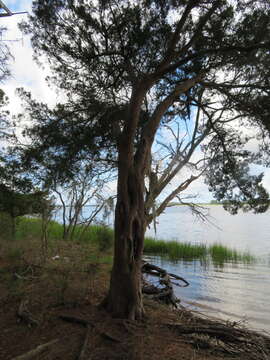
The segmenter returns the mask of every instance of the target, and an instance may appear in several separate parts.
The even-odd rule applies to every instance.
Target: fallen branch
[[[11,360],[29,360],[35,358],[39,355],[44,351],[46,350],[54,344],[60,340],[58,339],[54,339],[56,340],[53,340],[44,344],[40,345],[34,349],[33,349],[22,355],[16,357]]]

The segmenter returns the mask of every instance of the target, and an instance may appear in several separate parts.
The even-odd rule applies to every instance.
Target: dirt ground
[[[118,359],[150,360],[163,359],[169,360],[178,359],[188,360],[255,359],[270,359],[270,340],[245,329],[241,330],[234,324],[228,324],[202,319],[183,308],[174,311],[167,306],[147,299],[144,300],[146,313],[146,318],[141,322],[134,322],[111,318],[109,314],[99,309],[98,305],[105,295],[108,287],[110,264],[104,263],[102,259],[95,260],[83,257],[86,249],[79,247],[62,247],[58,260],[50,254],[46,263],[40,263],[30,250],[19,254],[11,253],[7,256],[3,251],[0,255],[0,360],[46,359],[50,360],[63,359],[67,360],[76,359],[107,360]],[[28,351],[42,349],[31,356]],[[43,349],[37,347],[49,343]],[[72,256],[77,259],[72,262]]]

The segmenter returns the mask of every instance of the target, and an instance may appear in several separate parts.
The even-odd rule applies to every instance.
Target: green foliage
[[[213,192],[214,197],[219,201],[223,203],[224,208],[235,215],[240,208],[246,211],[252,210],[257,213],[264,212],[269,208],[269,195],[262,185],[263,174],[253,175],[249,175],[249,167],[251,159],[249,153],[246,149],[239,133],[231,132],[224,133],[219,133],[208,146],[207,152],[212,152],[214,147],[220,149],[213,157],[209,165],[206,175],[206,181],[209,186],[209,190]]]
[[[75,227],[74,238],[75,242],[79,240],[82,244],[90,243],[96,245],[99,250],[103,252],[110,250],[113,244],[114,234],[112,229],[107,227],[95,225],[88,227],[82,237],[81,234],[83,228],[82,224]],[[16,229],[16,239],[21,241],[26,238],[40,238],[42,231],[42,223],[40,218],[33,218],[21,217],[19,220],[18,225]],[[48,235],[50,242],[60,240],[62,240],[63,232],[63,225],[54,221],[50,221],[48,227]]]
[[[97,232],[97,239],[96,241],[101,252],[106,251],[112,248],[113,242],[113,230],[107,227],[100,227]]]
[[[21,24],[21,29],[31,36],[36,59],[47,57],[52,71],[51,82],[65,93],[66,102],[51,109],[45,104],[36,102],[29,93],[19,90],[25,104],[25,111],[33,120],[33,127],[25,130],[25,135],[32,139],[32,144],[24,153],[24,161],[35,169],[46,164],[50,172],[56,172],[61,176],[73,176],[78,169],[79,163],[87,158],[96,159],[115,160],[116,145],[126,120],[131,98],[140,89],[143,95],[140,101],[138,119],[135,125],[136,130],[131,137],[135,150],[139,145],[140,137],[145,130],[145,125],[152,123],[156,107],[166,98],[171,96],[179,84],[185,84],[187,79],[198,79],[187,90],[177,93],[162,114],[160,121],[154,127],[155,131],[172,124],[179,124],[185,133],[186,120],[192,129],[191,109],[201,108],[205,119],[198,125],[198,135],[209,136],[207,156],[210,165],[214,155],[214,161],[221,172],[227,171],[226,187],[228,182],[246,181],[249,194],[256,187],[256,200],[251,207],[264,211],[260,200],[268,195],[262,190],[260,178],[247,179],[243,174],[226,165],[224,157],[215,156],[218,150],[232,147],[225,152],[237,157],[238,146],[236,141],[231,142],[231,136],[225,137],[230,128],[226,125],[230,119],[249,119],[253,124],[269,118],[269,92],[270,62],[268,54],[270,47],[270,5],[268,0],[256,0],[252,2],[241,0],[234,3],[226,0],[208,1],[170,2],[150,0],[129,2],[122,0],[116,3],[100,1],[95,2],[62,0],[57,2],[38,0],[33,2],[33,12],[28,22]],[[209,171],[209,186],[218,198],[212,179],[217,176],[217,171]],[[243,161],[238,155],[237,163]],[[232,196],[227,192],[223,196]]]
[[[11,216],[7,213],[4,212],[0,212],[0,221],[1,237],[5,239],[11,239],[12,237],[12,221]]]
[[[40,238],[41,236],[41,219],[37,218],[29,217],[21,217],[17,219],[16,234],[16,240],[20,241],[24,239],[29,237],[36,238]]]
[[[6,212],[13,218],[20,216],[28,214],[42,214],[47,208],[53,209],[51,202],[47,198],[47,193],[43,192],[37,191],[33,193],[20,193],[12,190],[4,184],[0,184],[0,211]]]
[[[9,117],[9,111],[4,108],[8,105],[8,97],[7,97],[2,89],[0,89],[0,139],[10,140],[14,137],[12,132],[12,128]],[[0,60],[0,65],[1,63],[1,58]],[[1,34],[1,30],[0,28],[0,32]],[[1,74],[0,77],[1,79]]]

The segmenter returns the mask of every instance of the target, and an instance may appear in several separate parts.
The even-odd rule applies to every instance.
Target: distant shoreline
[[[224,204],[220,203],[192,203],[192,205],[199,206],[214,206],[212,205],[217,206],[215,205],[221,206]],[[170,203],[168,207],[179,206],[188,206],[188,204],[174,203]]]

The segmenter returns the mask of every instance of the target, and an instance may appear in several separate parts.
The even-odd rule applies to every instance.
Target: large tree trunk
[[[140,319],[144,313],[142,300],[141,279],[141,264],[143,249],[146,220],[144,197],[145,190],[144,181],[147,166],[149,162],[149,158],[152,140],[142,134],[136,151],[134,147],[137,128],[141,109],[141,105],[148,88],[149,84],[143,82],[133,89],[129,108],[126,113],[125,124],[118,142],[118,177],[117,200],[115,215],[115,236],[114,259],[113,267],[111,277],[109,293],[103,304],[110,313],[115,317],[132,319]]]
[[[141,290],[141,262],[143,247],[145,228],[144,193],[144,175],[135,172],[133,166],[129,169],[123,169],[119,168],[118,195],[115,217],[115,238],[114,261],[111,277],[110,289],[106,302],[106,308],[113,316],[121,318],[140,319],[144,313],[143,308]]]

